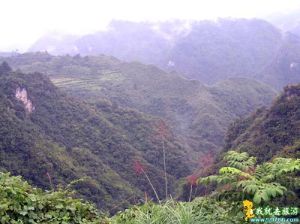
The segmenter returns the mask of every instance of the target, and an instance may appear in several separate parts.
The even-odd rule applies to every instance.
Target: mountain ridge
[[[235,77],[253,78],[270,85],[278,90],[290,83],[299,81],[299,71],[291,71],[289,66],[294,63],[299,64],[300,60],[297,50],[300,46],[300,40],[291,43],[289,38],[284,37],[289,34],[280,30],[267,21],[259,19],[220,19],[216,21],[179,21],[156,23],[139,23],[124,21],[115,21],[110,24],[108,30],[80,37],[66,46],[65,42],[58,43],[55,51],[55,45],[48,49],[51,54],[62,55],[69,54],[73,55],[80,54],[84,56],[89,55],[96,56],[100,54],[111,55],[127,62],[136,61],[157,66],[166,71],[176,71],[186,77],[199,80],[204,83],[212,84],[224,79]],[[29,51],[33,52],[47,50],[46,45],[33,46]],[[292,73],[298,74],[286,78],[285,74]],[[289,58],[285,58],[284,52],[288,52]],[[274,70],[272,66],[279,67]],[[292,43],[293,47],[289,47]]]
[[[281,95],[276,98],[271,106],[271,107],[260,109],[250,117],[235,122],[229,130],[226,139],[225,150],[235,149],[239,151],[246,151],[251,155],[256,156],[261,161],[266,161],[278,156],[288,156],[290,157],[299,158],[300,118],[299,106],[300,92],[300,84],[293,84],[285,87]]]
[[[250,112],[261,106],[267,105],[276,94],[274,90],[266,85],[250,79],[235,78],[224,81],[211,86],[207,86],[196,80],[190,80],[179,75],[167,73],[152,65],[146,65],[136,62],[128,63],[109,56],[86,57],[52,56],[46,53],[30,53],[2,59],[7,61],[15,68],[27,72],[39,71],[47,74],[58,87],[66,91],[74,97],[87,102],[97,107],[98,101],[101,105],[105,99],[116,105],[137,110],[165,120],[190,153],[191,160],[197,165],[197,159],[205,151],[217,152],[221,149],[226,129],[233,120]]]

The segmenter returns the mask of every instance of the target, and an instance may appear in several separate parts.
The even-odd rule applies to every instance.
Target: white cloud
[[[24,49],[45,33],[53,31],[57,31],[66,33],[81,34],[92,32],[105,28],[106,24],[112,19],[120,19],[136,21],[143,21],[148,20],[153,21],[173,19],[213,19],[217,17],[258,17],[280,11],[284,12],[300,6],[300,0],[171,0],[69,0],[0,0],[0,25],[1,29],[0,42],[0,50],[6,50],[16,48]]]

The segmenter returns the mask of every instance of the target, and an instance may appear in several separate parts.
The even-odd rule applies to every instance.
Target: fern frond
[[[260,184],[255,180],[242,180],[244,181],[240,181],[237,183],[237,187],[242,188],[243,192],[245,192],[245,193],[254,195],[259,189]]]
[[[277,158],[273,160],[274,167],[276,170],[277,175],[282,175],[288,173],[293,173],[299,171],[300,171],[300,159],[286,158]]]
[[[265,163],[261,165],[258,165],[255,170],[254,176],[258,179],[262,180],[264,182],[268,182],[274,180],[275,178],[276,168],[275,170],[274,164],[270,163]]]
[[[240,153],[236,151],[228,151],[225,156],[224,159],[227,161],[239,161],[241,162],[247,160],[249,158],[249,154],[245,152]]]
[[[239,169],[244,171],[252,167],[256,164],[256,158],[254,157],[249,157],[249,154],[245,152],[241,153],[233,151],[229,151],[225,156],[224,158],[229,166]]]
[[[228,173],[233,174],[240,174],[242,171],[236,168],[232,167],[222,167],[219,171],[220,174],[224,174]]]
[[[217,182],[219,185],[222,184],[230,184],[236,182],[238,176],[236,175],[228,174],[224,174],[219,176],[218,175]]]
[[[278,183],[263,183],[265,184],[261,184],[260,189],[256,191],[254,195],[253,200],[255,203],[259,204],[263,201],[267,202],[271,200],[270,199],[275,197],[282,196],[287,190],[288,189]]]
[[[197,182],[199,183],[197,184],[205,184],[205,185],[215,182],[217,182],[218,176],[216,175],[210,175],[212,176],[203,177],[199,178]]]

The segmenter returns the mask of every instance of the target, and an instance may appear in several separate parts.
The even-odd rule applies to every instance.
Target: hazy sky
[[[119,19],[135,21],[153,21],[173,19],[214,19],[218,17],[261,17],[278,12],[283,13],[300,7],[300,0],[0,0],[0,25],[1,29],[0,40],[0,51],[16,49],[25,49],[41,36],[46,33],[55,31],[74,34],[84,34],[102,29],[104,29],[108,22],[113,19]]]

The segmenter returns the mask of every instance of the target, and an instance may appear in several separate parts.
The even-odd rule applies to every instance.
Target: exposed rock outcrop
[[[28,98],[28,94],[26,89],[24,88],[20,88],[19,86],[16,90],[15,97],[24,104],[24,105],[26,112],[31,113],[33,112],[35,108],[32,103],[30,99]]]

